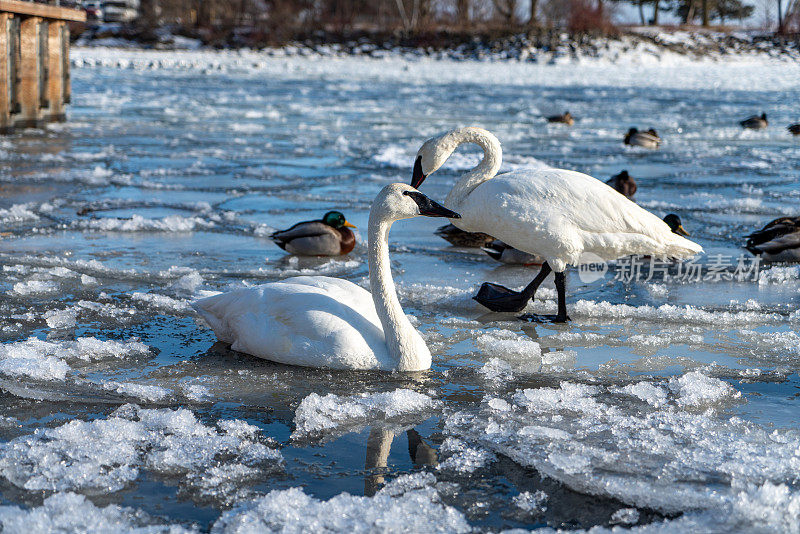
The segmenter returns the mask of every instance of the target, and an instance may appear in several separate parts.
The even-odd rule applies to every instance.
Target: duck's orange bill
[[[353,228],[357,228],[356,226],[352,224],[347,221],[345,221],[343,225],[343,226]]]

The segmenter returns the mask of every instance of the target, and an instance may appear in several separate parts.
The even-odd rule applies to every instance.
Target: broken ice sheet
[[[670,380],[667,386],[639,383],[620,388],[564,382],[559,387],[519,390],[505,398],[512,410],[496,410],[486,404],[477,412],[462,411],[446,416],[445,429],[447,434],[507,456],[522,465],[529,466],[579,492],[615,498],[630,505],[672,513],[699,508],[718,508],[734,501],[742,484],[793,482],[800,464],[800,434],[793,430],[769,430],[725,414],[724,406],[739,402],[740,395],[725,382],[695,372]]]
[[[165,476],[179,476],[204,489],[203,476],[215,477],[251,475],[250,468],[263,473],[280,470],[283,462],[281,453],[267,445],[258,428],[239,420],[219,420],[215,426],[205,425],[188,409],[145,409],[127,403],[106,418],[87,421],[75,420],[54,428],[37,429],[33,434],[14,439],[0,446],[0,474],[15,486],[25,490],[78,491],[88,494],[101,494],[118,491],[133,483],[144,470]]]
[[[439,408],[441,403],[427,395],[406,389],[397,389],[393,391],[349,396],[341,396],[331,393],[323,396],[313,393],[304,398],[296,410],[294,419],[295,429],[290,438],[295,440],[313,438],[330,437],[361,428],[370,424],[376,420],[389,421],[394,420],[398,421],[406,417],[411,417],[417,422],[426,415]]]

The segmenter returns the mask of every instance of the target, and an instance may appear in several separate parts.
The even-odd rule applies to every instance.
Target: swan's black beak
[[[417,205],[419,209],[420,215],[431,217],[442,217],[452,219],[459,219],[461,218],[460,214],[452,211],[439,204],[423,194],[416,191],[405,191],[404,194],[410,197]]]
[[[411,185],[412,187],[417,188],[422,184],[426,177],[423,173],[422,168],[421,160],[421,156],[418,156],[415,162],[413,170]]]

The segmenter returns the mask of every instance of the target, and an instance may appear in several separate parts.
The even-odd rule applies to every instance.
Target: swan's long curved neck
[[[415,335],[416,331],[407,318],[399,302],[391,273],[389,253],[388,236],[393,221],[385,216],[379,202],[376,201],[370,213],[368,228],[368,259],[371,290],[377,313],[383,327],[387,346],[390,354],[397,363],[397,370],[418,370],[420,366],[416,348]]]
[[[499,170],[502,162],[502,150],[498,139],[488,131],[478,128],[463,128],[452,132],[452,151],[461,144],[472,143],[476,144],[482,148],[484,154],[482,160],[477,166],[466,173],[459,179],[446,198],[445,205],[457,211],[459,206],[474,189],[484,182],[494,177]]]

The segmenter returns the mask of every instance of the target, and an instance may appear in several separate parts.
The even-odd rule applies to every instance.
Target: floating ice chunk
[[[211,394],[206,386],[199,384],[182,384],[181,387],[184,394],[190,400],[197,402],[203,402],[208,400],[211,398]]]
[[[44,318],[48,327],[55,329],[64,329],[74,327],[76,324],[78,314],[76,309],[71,309],[57,310],[50,310],[44,313]]]
[[[491,333],[481,334],[476,340],[476,344],[480,350],[488,355],[510,357],[517,359],[527,358],[528,359],[532,358],[536,359],[541,358],[542,353],[539,343],[529,338],[507,330],[499,330]]]
[[[636,524],[639,520],[640,515],[638,511],[634,508],[624,508],[618,510],[612,514],[610,522],[614,524],[618,524],[631,525]]]
[[[12,349],[0,347],[0,374],[16,377],[24,376],[40,380],[63,380],[70,370],[69,365],[64,361],[54,357],[44,355],[35,351],[31,351],[18,348]]]
[[[668,296],[669,292],[667,287],[665,284],[651,283],[646,285],[647,290],[649,291],[652,296],[659,298],[663,298]]]
[[[595,413],[599,408],[599,404],[592,396],[599,392],[599,387],[573,383],[565,381],[561,383],[559,389],[548,388],[530,389],[525,389],[517,393],[514,398],[516,403],[534,413],[543,411],[560,410],[568,410],[586,413]]]
[[[27,296],[32,295],[41,295],[53,293],[58,290],[58,284],[55,282],[47,280],[28,280],[28,281],[16,283],[8,294],[11,295]]]
[[[462,310],[466,307],[472,307],[472,289],[459,288],[434,284],[404,283],[400,282],[397,287],[399,297],[411,305],[423,307],[450,308]]]
[[[710,377],[698,371],[692,371],[681,376],[671,378],[669,382],[669,388],[678,395],[677,402],[683,406],[697,407],[719,402],[723,400],[740,398],[741,394],[725,381]]]
[[[630,393],[620,389],[563,382],[559,388],[526,389],[513,394],[512,410],[498,411],[483,403],[477,411],[454,412],[445,418],[446,435],[506,456],[522,465],[529,466],[579,492],[616,498],[631,506],[651,508],[669,513],[701,509],[714,510],[731,506],[744,484],[793,483],[800,465],[800,453],[797,448],[800,436],[797,431],[768,429],[713,410],[686,410],[681,402],[706,402],[710,399],[737,398],[738,393],[699,373],[687,373],[687,380],[674,379],[675,388],[663,388],[668,398],[662,403],[663,394],[640,387],[629,389],[654,400],[656,405],[625,402]]]
[[[24,341],[0,345],[0,373],[13,376],[24,376],[44,380],[63,380],[70,369],[67,361],[90,361],[111,358],[119,358],[136,357],[149,354],[149,347],[135,340],[120,342],[111,340],[105,341],[90,337],[82,338],[73,341],[49,342],[32,337]]]
[[[259,482],[263,477],[263,472],[259,469],[240,464],[225,464],[218,466],[214,466],[204,471],[189,473],[186,481],[198,496],[204,499],[213,499],[227,505],[252,497],[253,490],[249,487]]]
[[[311,434],[316,434],[342,426],[356,424],[362,424],[380,417],[385,419],[432,410],[438,406],[439,402],[426,395],[406,389],[398,389],[394,391],[343,397],[333,394],[322,396],[312,393],[302,400],[295,413],[294,422],[296,427],[291,437],[296,440]]]
[[[624,304],[614,304],[607,302],[596,302],[584,300],[579,300],[573,308],[575,316],[588,317],[597,317],[628,320],[632,319],[641,320],[678,322],[683,323],[689,322],[695,324],[709,324],[714,326],[761,323],[782,319],[777,314],[751,311],[734,312],[717,310],[713,311],[707,311],[691,306],[678,306],[667,304],[658,307],[648,306],[632,306]]]
[[[0,208],[0,223],[4,224],[21,222],[34,221],[39,219],[39,216],[31,209],[33,205],[29,203],[27,204],[17,204],[6,209]]]
[[[105,218],[93,219],[83,219],[74,221],[71,226],[80,229],[109,232],[168,232],[183,233],[210,228],[216,225],[214,221],[195,216],[187,217],[172,215],[159,219],[147,219],[135,213],[130,219]]]
[[[437,466],[437,470],[448,470],[463,474],[470,474],[485,467],[489,464],[495,462],[497,458],[495,454],[481,448],[470,447],[461,440],[448,436],[442,444],[440,452],[449,456]]]
[[[512,380],[514,375],[510,364],[507,362],[498,358],[492,358],[477,371],[487,380],[495,382],[506,382]]]
[[[84,496],[72,493],[58,493],[46,498],[40,507],[25,509],[14,506],[0,506],[0,529],[6,534],[28,534],[32,532],[45,533],[68,532],[126,532],[142,534],[168,533],[173,534],[187,534],[195,531],[186,529],[179,525],[160,525],[140,511],[112,504],[103,508],[97,507]]]
[[[183,276],[171,285],[172,289],[190,294],[192,294],[204,281],[199,272],[194,271]]]
[[[536,515],[544,513],[547,509],[546,503],[548,499],[548,496],[544,491],[538,490],[533,493],[526,491],[519,494],[512,499],[512,504],[527,514]]]
[[[282,455],[259,441],[257,427],[238,421],[219,421],[216,428],[201,424],[192,412],[184,409],[143,409],[133,405],[124,405],[107,418],[90,421],[75,420],[55,428],[37,430],[34,434],[17,438],[0,447],[0,473],[14,485],[30,491],[39,490],[57,491],[72,490],[103,493],[118,491],[137,478],[143,469],[163,474],[186,476],[212,467],[233,463],[255,468],[282,463]]]
[[[262,532],[345,532],[355,534],[365,534],[379,531],[387,534],[411,532],[442,533],[464,533],[473,531],[460,511],[442,503],[439,493],[430,485],[419,486],[420,477],[405,476],[389,484],[373,497],[354,496],[342,493],[326,501],[321,501],[304,493],[300,488],[273,491],[265,496],[225,512],[210,530],[214,534],[240,534]]]
[[[154,402],[161,401],[172,393],[169,389],[159,386],[126,382],[108,381],[101,384],[103,388],[110,391],[114,391],[123,395],[137,398],[147,402]]]
[[[184,300],[179,300],[168,296],[152,293],[134,292],[130,294],[132,300],[145,303],[149,306],[157,310],[166,311],[173,313],[183,313],[191,311],[191,307],[188,301]]]
[[[491,398],[486,404],[494,410],[501,411],[510,411],[512,408],[511,404],[505,400],[501,398]]]
[[[623,393],[636,397],[655,407],[660,407],[666,403],[668,394],[664,388],[655,385],[650,382],[644,381],[627,385],[618,389]]]
[[[796,283],[800,281],[800,266],[773,266],[760,272],[758,281],[759,285],[779,284]]]
[[[98,285],[98,281],[95,277],[85,274],[81,274],[81,282],[84,286],[91,287]]]

